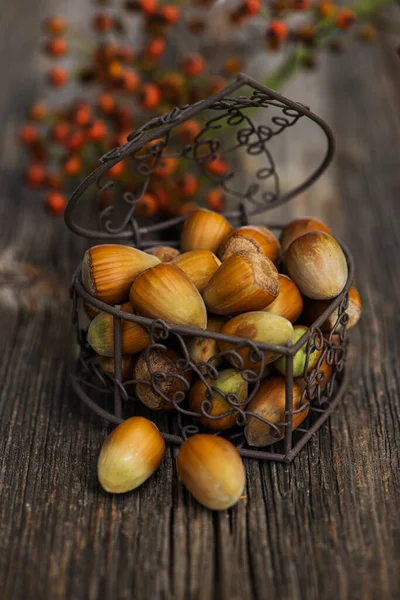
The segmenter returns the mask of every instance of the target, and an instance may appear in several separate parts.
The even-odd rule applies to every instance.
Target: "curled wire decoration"
[[[135,187],[134,196],[138,202],[143,197],[158,166],[164,158],[174,157],[182,161],[189,161],[189,167],[197,170],[212,185],[221,185],[228,198],[246,203],[249,218],[288,201],[310,187],[328,166],[334,154],[334,138],[328,125],[305,106],[289,99],[266,87],[245,74],[238,74],[235,81],[216,94],[194,104],[175,108],[165,115],[154,118],[129,135],[126,144],[109,151],[101,157],[100,164],[77,188],[70,198],[64,216],[66,224],[72,231],[89,239],[116,240],[133,240],[134,204],[124,201],[123,195],[114,190],[116,203],[104,209],[96,225],[85,225],[80,222],[80,212],[76,209],[82,199],[95,196],[100,197],[111,188],[110,169],[122,160],[129,164],[130,176]],[[269,147],[271,140],[292,128],[304,117],[321,128],[325,135],[327,144],[320,163],[304,181],[290,190],[283,192],[280,185],[278,170]],[[174,128],[195,116],[202,122],[203,128],[192,143],[171,152],[170,137],[175,134]],[[235,175],[236,160],[235,156],[238,150],[246,153],[250,160],[255,157],[264,163],[262,167],[258,167],[246,189],[239,189]],[[141,236],[151,231],[166,231],[176,222],[174,219],[148,226],[136,226]],[[221,159],[227,162],[227,169],[213,173],[212,164]],[[238,205],[238,209],[223,214],[232,220],[241,220],[242,213]],[[128,211],[117,224],[119,213],[115,208],[119,199]],[[258,125],[253,118],[263,114],[264,122]]]
[[[346,329],[346,325],[348,321],[348,315],[346,311],[348,307],[348,292],[345,290],[337,308],[331,312],[331,316],[336,316],[336,321],[329,333],[324,334],[319,327],[312,327],[312,335],[308,341],[307,350],[307,358],[303,376],[305,383],[305,389],[303,393],[303,401],[306,397],[310,403],[314,403],[318,406],[329,403],[335,391],[335,380],[340,375],[344,368],[346,362],[348,339]],[[307,367],[310,363],[310,358],[314,352],[318,354],[318,358],[315,366]]]
[[[151,325],[149,332],[152,347],[155,344],[160,341],[164,341],[168,339],[169,335],[168,327],[166,323],[160,319],[155,319]]]
[[[79,340],[81,351],[72,380],[74,390],[86,405],[102,418],[114,424],[137,413],[138,409],[160,426],[159,415],[164,414],[161,431],[167,442],[180,445],[188,437],[199,432],[215,433],[231,440],[243,456],[289,463],[329,416],[345,391],[348,379],[345,367],[348,339],[346,330],[349,287],[353,278],[353,263],[348,251],[343,247],[349,266],[349,277],[344,290],[295,345],[278,347],[247,340],[239,340],[222,334],[173,325],[160,320],[147,319],[105,304],[90,295],[82,286],[79,269],[74,278],[71,291],[74,311],[73,317],[76,323],[82,323],[82,314],[85,304],[130,321],[137,322],[148,331],[150,344],[142,353],[149,376],[143,379],[134,379],[134,371],[128,380],[124,381],[117,374],[103,371],[93,350],[88,346],[83,329]],[[300,388],[300,402],[294,406],[286,395],[286,405],[280,421],[271,420],[253,411],[250,404],[257,394],[263,381],[274,371],[272,365],[265,365],[265,353],[279,350],[290,362],[299,350],[305,353],[305,364],[302,376],[295,379],[292,374],[286,373],[287,389]],[[228,350],[219,350],[206,362],[193,361],[189,344],[194,335],[213,339],[217,342],[230,340]],[[248,385],[248,395],[243,402],[235,392],[225,393],[214,384],[222,369],[234,369]],[[261,449],[248,446],[244,432],[249,418],[257,420],[268,428],[269,437],[277,442]],[[167,411],[150,410],[142,405],[137,389],[138,384],[147,387],[172,409]],[[173,349],[178,357],[167,374],[152,362],[152,352],[165,353],[169,347]],[[196,410],[189,401],[191,385],[197,379],[204,384],[204,395]],[[122,417],[115,414],[113,400],[116,390],[122,402]],[[217,431],[219,422],[228,417],[233,420],[233,429]],[[224,412],[214,413],[213,400],[217,397],[223,402]],[[331,314],[336,321],[328,333],[324,333],[324,323]],[[296,429],[294,424],[299,418],[302,422]],[[211,422],[215,424],[211,430],[207,427]]]

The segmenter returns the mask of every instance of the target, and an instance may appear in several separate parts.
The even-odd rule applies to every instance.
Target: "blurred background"
[[[108,150],[125,142],[127,135],[150,119],[188,102],[192,103],[222,89],[241,70],[308,107],[333,126],[338,148],[335,164],[315,186],[290,206],[290,215],[298,215],[306,205],[308,212],[335,222],[338,235],[345,235],[347,203],[353,202],[351,184],[343,180],[343,170],[356,169],[360,185],[363,165],[379,170],[378,160],[392,161],[394,157],[371,156],[384,133],[394,133],[389,115],[394,112],[399,59],[395,5],[387,0],[362,0],[351,5],[339,5],[329,0],[194,0],[158,3],[154,0],[106,0],[59,3],[33,0],[23,12],[17,0],[2,15],[4,85],[0,100],[5,124],[3,130],[3,195],[12,196],[12,221],[2,234],[16,245],[26,245],[25,227],[40,228],[44,247],[51,247],[51,235],[68,243],[60,218],[69,195]],[[203,181],[177,161],[161,172],[135,212],[142,219],[161,219],[189,213],[197,204],[224,211],[229,200],[220,188],[203,185]],[[274,152],[280,159],[279,175],[285,188],[303,180],[325,151],[317,127],[303,126],[283,136]],[[180,132],[179,149],[194,138],[203,125],[195,119]],[[134,187],[125,164],[117,165],[110,176],[128,190]],[[100,200],[100,211],[114,200],[105,194]],[[278,222],[287,212],[271,214]],[[262,123],[262,113],[253,117]],[[9,202],[4,202],[4,210],[10,210]],[[242,160],[243,173],[249,167]],[[393,147],[388,139],[385,148]]]
[[[10,91],[19,90],[20,101],[12,113],[21,123],[19,133],[21,161],[26,167],[21,177],[27,188],[38,192],[29,196],[54,216],[62,214],[67,199],[77,185],[96,165],[100,156],[114,147],[125,143],[128,134],[156,116],[162,115],[174,107],[197,101],[223,89],[241,70],[310,108],[335,126],[335,119],[346,120],[340,113],[343,104],[362,104],[371,94],[380,101],[382,68],[373,62],[383,60],[395,69],[398,56],[395,39],[396,23],[391,19],[393,8],[388,0],[364,0],[351,6],[336,5],[332,0],[270,0],[194,0],[158,3],[154,0],[99,0],[80,4],[78,14],[74,2],[63,3],[62,9],[51,3],[52,14],[41,21],[35,11],[36,26],[24,33],[24,53],[29,44],[30,75],[10,86]],[[137,205],[136,214],[144,218],[162,218],[186,214],[198,204],[222,211],[229,200],[218,186],[211,190],[182,162],[171,162],[157,174],[147,196]],[[277,152],[286,159],[279,176],[288,182],[301,181],[312,163],[318,161],[324,150],[312,128],[286,135]],[[203,126],[200,116],[184,126],[172,150],[178,150],[194,139]],[[125,190],[134,188],[127,164],[120,164],[110,174],[110,178],[118,181]],[[309,207],[318,213],[328,200],[329,176],[311,194],[319,200]],[[356,147],[339,141],[339,151],[358,152]],[[100,210],[113,201],[106,194],[100,201]],[[46,15],[49,8],[42,2],[37,9]],[[19,48],[9,47],[10,54],[17,57]],[[253,117],[262,124],[263,114]],[[354,80],[355,70],[361,85]],[[15,26],[10,16],[10,28]]]

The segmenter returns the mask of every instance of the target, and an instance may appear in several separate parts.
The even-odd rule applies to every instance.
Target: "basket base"
[[[319,413],[319,415],[307,429],[298,428],[295,433],[301,435],[288,453],[284,453],[259,450],[238,446],[238,451],[242,457],[281,462],[288,464],[292,462],[297,455],[311,438],[316,435],[318,430],[329,417],[344,395],[348,387],[350,377],[348,369],[344,369],[341,380],[335,394],[324,408],[311,407],[310,412],[315,413]],[[70,376],[73,389],[76,394],[83,403],[98,416],[115,425],[119,424],[124,420],[100,406],[97,402],[92,399],[85,390],[82,380],[78,375],[74,374]],[[171,433],[160,431],[161,434],[166,442],[175,445],[181,445],[185,440],[184,435],[176,435]]]

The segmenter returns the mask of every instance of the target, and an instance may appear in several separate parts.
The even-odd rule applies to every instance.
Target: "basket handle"
[[[260,92],[313,121],[324,131],[327,142],[327,148],[324,156],[318,167],[299,185],[276,198],[270,208],[274,208],[287,202],[311,186],[328,167],[333,157],[335,149],[334,137],[331,129],[325,121],[305,106],[289,99],[275,91],[263,85],[251,77],[243,73],[239,73],[234,81],[222,90],[211,96],[192,105],[186,105],[180,108],[175,108],[165,115],[153,119],[128,136],[127,143],[106,153],[100,160],[101,164],[79,184],[69,199],[64,215],[65,223],[70,230],[79,235],[90,239],[109,240],[127,240],[153,232],[163,230],[176,225],[184,221],[185,217],[172,218],[166,221],[145,227],[136,227],[136,236],[130,227],[125,227],[114,232],[90,229],[81,225],[74,220],[76,209],[85,191],[112,167],[126,157],[141,149],[144,145],[165,135],[173,128],[196,115],[244,86],[250,87]],[[223,213],[227,219],[243,219],[243,207],[239,205],[239,210]],[[248,212],[246,217],[265,212],[265,208],[259,206]],[[133,219],[125,219],[125,223],[131,221]]]

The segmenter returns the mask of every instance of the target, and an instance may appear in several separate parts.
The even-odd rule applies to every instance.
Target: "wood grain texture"
[[[365,303],[365,314],[353,338],[360,357],[345,402],[291,466],[247,461],[247,495],[234,510],[213,514],[197,505],[178,483],[174,461],[175,449],[169,449],[161,469],[138,491],[118,498],[101,492],[96,479],[96,456],[108,430],[77,403],[66,378],[75,353],[66,287],[83,245],[65,231],[63,223],[44,218],[39,200],[19,187],[19,151],[13,141],[15,127],[38,89],[42,66],[30,49],[38,46],[39,23],[53,5],[47,0],[15,1],[2,5],[2,25],[7,35],[0,36],[0,59],[4,86],[0,98],[3,129],[0,142],[0,269],[25,274],[24,263],[35,264],[36,276],[28,285],[0,285],[0,596],[6,600],[131,600],[263,600],[268,597],[284,600],[342,599],[379,600],[397,599],[400,586],[400,465],[399,338],[400,267],[399,252],[400,143],[398,58],[390,47],[379,43],[372,49],[355,48],[346,57],[328,60],[318,76],[293,84],[285,91],[300,101],[307,95],[310,105],[332,122],[338,141],[338,155],[326,182],[274,216],[278,220],[297,214],[313,213],[327,220],[353,251],[357,265],[357,283]],[[76,1],[67,3],[70,12],[79,9]],[[305,146],[301,164],[313,150]]]

